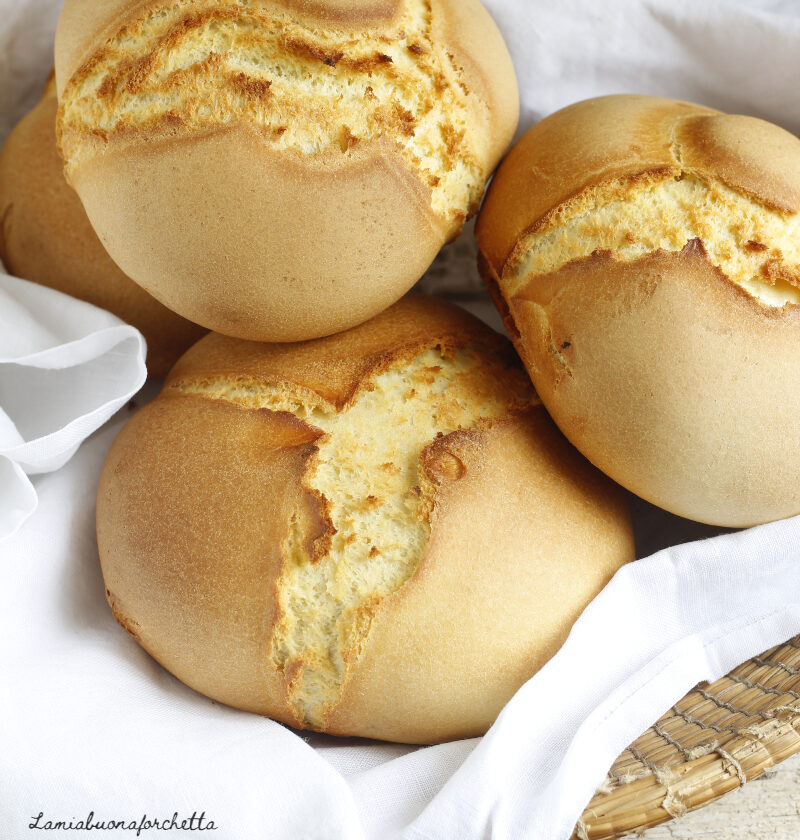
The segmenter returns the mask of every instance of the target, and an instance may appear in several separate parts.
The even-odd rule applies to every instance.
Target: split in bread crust
[[[512,259],[515,267],[505,274],[502,283],[506,295],[519,293],[531,277],[553,273],[573,260],[585,258],[597,251],[610,252],[616,261],[630,262],[660,250],[679,253],[691,240],[700,239],[710,262],[741,287],[769,307],[800,303],[800,215],[772,209],[762,202],[722,183],[689,173],[612,182],[588,190],[560,207],[530,233],[521,239]]]
[[[185,0],[148,6],[146,13],[119,31],[68,82],[61,96],[60,138],[68,172],[103,147],[112,136],[122,140],[142,134],[176,136],[245,121],[260,128],[263,140],[276,150],[291,150],[307,156],[338,147],[344,152],[363,141],[386,137],[399,147],[408,166],[431,191],[431,210],[459,226],[477,208],[486,175],[476,148],[485,144],[468,106],[469,86],[451,51],[433,38],[431,0],[406,0],[399,15],[386,26],[362,32],[305,22],[288,9],[236,0]]]
[[[104,247],[124,272],[173,311],[212,330],[241,339],[276,342],[309,340],[349,329],[380,313],[407,292],[476,208],[486,180],[513,136],[518,116],[517,86],[510,57],[497,27],[477,0],[110,0],[65,0],[56,35],[56,71],[60,102],[59,140],[66,173]]]
[[[633,558],[632,534],[625,496],[571,448],[548,418],[508,342],[463,311],[442,301],[410,296],[354,330],[317,341],[278,345],[207,336],[178,361],[159,397],[130,418],[109,452],[98,487],[98,545],[108,599],[118,621],[147,651],[184,682],[216,700],[297,726],[337,734],[423,744],[484,733],[508,699],[558,649],[581,611],[620,566]]]
[[[717,525],[746,527],[799,513],[797,415],[800,410],[800,243],[800,140],[778,126],[752,117],[724,114],[700,105],[648,96],[619,95],[578,102],[540,121],[511,150],[493,180],[476,227],[481,254],[480,270],[547,410],[564,434],[589,460],[629,490],[678,515]]]
[[[370,616],[377,603],[400,588],[413,574],[429,541],[432,488],[421,467],[426,448],[446,434],[476,427],[482,421],[505,417],[538,401],[523,374],[499,358],[491,360],[465,348],[453,354],[433,347],[409,360],[402,357],[364,381],[348,404],[338,407],[307,394],[304,399],[285,386],[226,380],[176,383],[180,391],[231,402],[248,408],[289,412],[319,432],[316,455],[308,462],[303,484],[319,499],[328,526],[324,536],[316,540],[312,552],[298,516],[293,518],[282,550],[287,561],[277,586],[282,615],[272,639],[272,658],[277,670],[292,675],[289,698],[304,727],[324,728],[327,715],[339,701],[346,662],[355,660],[369,632]],[[451,456],[453,470],[460,464]]]

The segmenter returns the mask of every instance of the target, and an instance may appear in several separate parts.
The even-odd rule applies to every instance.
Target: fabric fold
[[[58,470],[74,455],[81,442],[101,426],[143,386],[147,375],[145,363],[146,345],[140,333],[107,312],[47,288],[0,272],[0,474],[0,541],[14,533],[36,509],[36,490],[27,476]]]

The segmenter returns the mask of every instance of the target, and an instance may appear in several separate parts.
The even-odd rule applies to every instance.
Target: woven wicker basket
[[[694,810],[758,777],[775,764],[800,751],[800,636],[745,663],[717,682],[697,686],[618,757],[607,778],[585,810],[575,830],[575,840],[604,840],[638,832]]]

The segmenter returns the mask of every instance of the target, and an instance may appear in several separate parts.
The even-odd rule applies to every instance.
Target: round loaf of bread
[[[623,492],[567,444],[541,406],[509,342],[456,306],[409,295],[378,317],[350,331],[311,343],[265,345],[210,334],[189,351],[172,371],[160,396],[131,419],[112,446],[101,476],[97,509],[98,542],[108,598],[118,622],[150,653],[183,682],[219,701],[307,729],[413,743],[427,743],[482,734],[515,691],[559,648],[582,609],[633,554],[632,532]]]
[[[698,105],[647,96],[609,96],[572,105],[535,125],[510,153],[493,182],[477,225],[482,272],[541,398],[564,434],[597,466],[634,493],[681,516],[716,525],[747,526],[800,513],[800,145],[798,139],[776,126],[752,117],[724,114]]]
[[[487,178],[515,133],[519,99],[510,58],[494,22],[477,0],[191,0],[179,3],[149,0],[65,0],[56,38],[56,67],[60,99],[59,138],[66,171],[104,245],[123,270],[175,312],[219,332],[241,338],[268,341],[297,341],[331,334],[363,322],[396,301],[420,278],[444,243],[459,232],[466,218],[476,211]]]
[[[39,104],[20,121],[8,138],[0,155],[0,258],[12,274],[66,293],[110,311],[142,332],[148,345],[147,364],[151,376],[163,377],[183,352],[204,334],[205,330],[173,313],[126,276],[107,254],[88,220],[78,197],[65,181],[62,162],[56,150],[56,115],[58,106],[54,78],[50,79]]]

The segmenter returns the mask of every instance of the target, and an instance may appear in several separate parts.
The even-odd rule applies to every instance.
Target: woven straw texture
[[[800,636],[745,663],[713,684],[701,683],[661,718],[618,757],[606,779],[585,810],[575,830],[574,840],[605,840],[644,830],[703,806],[759,776],[775,764],[800,751]]]

